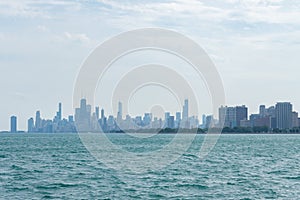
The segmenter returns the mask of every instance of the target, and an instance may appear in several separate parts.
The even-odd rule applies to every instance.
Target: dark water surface
[[[104,164],[94,159],[84,147],[77,134],[0,134],[0,199],[134,199],[231,199],[300,199],[300,135],[222,135],[212,152],[202,161],[196,155],[200,144],[204,136],[198,134],[195,144],[174,163],[159,171],[151,171],[141,174],[119,172],[112,169],[107,169]],[[132,145],[138,145],[138,149],[144,146],[154,149],[169,142],[174,136],[170,135],[160,135],[154,139],[146,140],[141,143],[130,143]],[[114,135],[110,138],[116,137],[118,144],[127,146],[129,138],[121,135]]]

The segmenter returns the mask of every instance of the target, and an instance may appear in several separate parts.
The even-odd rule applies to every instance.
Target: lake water
[[[198,145],[203,141],[204,135],[198,135],[195,141],[188,151],[172,164],[160,170],[153,170],[142,174],[126,173],[107,168],[104,164],[96,160],[85,148],[77,134],[0,134],[0,199],[133,199],[230,199],[300,199],[300,135],[222,135],[215,147],[203,161],[197,157]],[[131,152],[146,146],[153,150],[171,141],[174,135],[159,135],[150,140],[145,140],[141,143],[129,143],[129,138],[122,135],[110,135],[121,144],[132,144]],[[134,148],[136,144],[140,148]],[[117,165],[117,160],[113,161]]]

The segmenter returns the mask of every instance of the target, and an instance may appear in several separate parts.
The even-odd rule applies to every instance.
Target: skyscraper
[[[91,119],[91,105],[87,105],[86,100],[87,99],[81,99],[80,104],[80,108],[77,108],[75,112],[75,120],[77,127],[78,131],[83,132],[90,131],[91,129],[91,123],[90,125]]]
[[[99,120],[99,107],[95,107],[95,111],[97,120]]]
[[[169,116],[167,122],[167,127],[170,128],[174,128],[175,126],[174,120],[174,116]]]
[[[54,122],[58,122],[57,123],[62,120],[62,103],[59,103],[58,108],[58,112],[57,110],[56,115],[54,119]]]
[[[102,107],[101,112],[101,120],[105,119],[104,118],[104,109]]]
[[[176,112],[176,121],[180,121],[181,119],[181,113],[180,112]]]
[[[32,118],[28,119],[28,128],[27,132],[29,133],[34,132],[34,120],[35,119]]]
[[[35,131],[36,129],[37,133],[42,126],[42,123],[40,115],[40,111],[36,111],[36,115],[35,126]]]
[[[175,124],[175,128],[179,128],[181,121],[181,112],[176,112],[176,119]]]
[[[118,102],[118,107],[117,118],[117,122],[121,122],[122,120],[122,103],[120,102]]]
[[[189,108],[187,107],[189,107],[188,103],[188,99],[185,99],[183,107],[182,119],[185,121],[188,121],[189,113],[188,114]]]
[[[164,125],[165,128],[168,127],[168,123],[170,115],[170,112],[165,112],[165,116]]]
[[[80,108],[81,110],[85,110],[86,111],[87,110],[86,105],[87,105],[86,101],[87,100],[83,98],[82,100],[81,98],[80,104]]]
[[[17,131],[17,117],[15,116],[11,116],[10,121],[10,132],[12,133],[16,133]]]
[[[288,129],[292,128],[292,104],[289,102],[278,102],[275,107],[276,119],[277,128],[282,129]]]
[[[62,121],[62,103],[59,103],[59,110],[57,114],[59,122],[61,119]]]

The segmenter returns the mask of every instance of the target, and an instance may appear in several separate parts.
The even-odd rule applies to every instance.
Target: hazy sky
[[[83,0],[70,1],[64,0],[0,0],[0,75],[1,98],[0,111],[0,130],[8,130],[10,115],[17,115],[19,128],[25,129],[29,117],[34,116],[36,110],[41,110],[42,118],[52,118],[55,114],[58,102],[63,102],[63,113],[65,117],[73,113],[72,104],[73,85],[77,74],[83,61],[95,47],[105,40],[119,33],[133,29],[148,27],[160,27],[175,30],[188,36],[200,44],[210,56],[215,64],[223,80],[228,105],[243,104],[249,105],[249,112],[257,112],[257,105],[262,104],[271,105],[279,101],[291,101],[294,105],[295,110],[300,111],[299,75],[300,71],[300,0],[205,0],[201,1],[187,0],[164,1],[160,0],[133,0],[129,1]]]

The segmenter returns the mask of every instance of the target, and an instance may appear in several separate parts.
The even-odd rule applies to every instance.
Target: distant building
[[[205,116],[205,121],[204,119],[205,125],[204,123],[204,128],[209,128],[214,127],[215,123],[214,125],[214,120],[215,122],[213,115],[207,115],[209,116]]]
[[[165,112],[164,126],[166,129],[168,127],[168,123],[170,115],[170,112]]]
[[[271,117],[269,116],[264,116],[254,119],[253,124],[254,127],[266,127],[271,128]]]
[[[249,120],[243,119],[245,120],[241,120],[240,123],[240,127],[252,127],[251,120]]]
[[[277,103],[275,108],[276,114],[276,120],[277,128],[280,129],[288,129],[292,128],[292,104],[289,102],[280,102],[278,103]]]
[[[176,112],[176,117],[175,124],[175,128],[179,128],[180,127],[181,119],[181,112]]]
[[[91,131],[91,106],[89,105],[87,105],[87,103],[86,99],[81,99],[80,106],[80,108],[76,108],[75,111],[75,120],[78,131],[82,132],[86,132]]]
[[[117,119],[117,123],[119,123],[120,124],[122,120],[122,114],[123,116],[122,109],[122,103],[120,102],[118,102],[118,106]]]
[[[99,107],[95,107],[96,118],[98,121],[100,116],[98,115],[100,114],[99,111]]]
[[[59,109],[57,113],[57,117],[58,119],[57,120],[61,121],[62,119],[62,103],[59,103]]]
[[[195,128],[199,128],[199,121],[197,116],[191,116],[193,117],[189,117],[189,124],[188,128],[193,128],[191,129]]]
[[[116,125],[114,116],[110,115],[109,114],[107,121],[107,130],[110,131],[115,130],[116,126],[114,125]]]
[[[266,106],[264,105],[260,105],[259,108],[259,115],[263,117],[264,116],[266,116]]]
[[[27,132],[30,133],[34,132],[34,120],[35,119],[32,118],[28,119],[28,121],[27,125],[28,129]]]
[[[248,108],[244,105],[242,106],[237,106],[235,107],[236,123],[237,127],[241,126],[240,125],[240,121],[243,120],[247,120],[248,118]]]
[[[143,126],[149,126],[152,120],[152,114],[150,113],[145,113],[143,119]]]
[[[175,128],[174,117],[175,116],[169,116],[167,122],[167,127],[170,128]]]
[[[12,133],[16,133],[17,131],[17,117],[15,116],[11,116],[10,121],[10,132]]]
[[[74,121],[74,119],[73,115],[69,115],[68,117],[68,121],[71,123],[75,122]]]
[[[298,116],[298,112],[292,112],[292,127],[294,128],[295,127],[299,127]]]
[[[185,99],[184,101],[183,110],[182,117],[183,121],[188,121],[189,115],[189,106],[188,99]]]
[[[243,120],[247,120],[248,116],[248,108],[244,105],[242,106],[230,107],[224,106],[226,107],[222,106],[219,109],[219,122],[220,126],[228,127],[232,128],[241,126],[240,125],[240,121]]]
[[[42,130],[41,131],[42,127],[42,120],[40,115],[40,111],[36,111],[35,127],[35,129],[36,132],[41,132]]]
[[[271,118],[276,118],[276,113],[275,106],[270,106],[270,107],[266,109],[266,115],[273,117]]]

